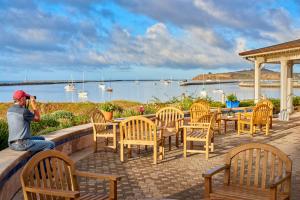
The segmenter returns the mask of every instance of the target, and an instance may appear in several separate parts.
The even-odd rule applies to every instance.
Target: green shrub
[[[189,110],[191,106],[193,103],[193,98],[189,96],[188,97],[184,97],[180,104],[180,109],[185,110]]]
[[[74,114],[72,112],[61,110],[60,110],[53,112],[51,115],[56,119],[67,119],[72,120],[74,118]]]
[[[152,114],[156,113],[159,109],[159,105],[155,104],[148,104],[144,105],[144,114]]]
[[[236,95],[232,93],[228,95],[227,96],[227,100],[230,101],[237,101],[238,100]]]
[[[244,101],[240,101],[239,107],[246,107],[255,106],[254,100],[242,100]]]
[[[90,121],[90,117],[86,115],[78,115],[80,116],[75,116],[73,120],[73,124],[75,125],[79,125],[89,123]]]
[[[0,120],[0,150],[2,150],[8,147],[8,134],[9,136],[8,129],[8,125],[6,121],[2,120]]]
[[[280,99],[270,98],[269,99],[273,104],[274,108],[273,106],[273,113],[277,114],[278,113],[280,112]]]
[[[293,105],[295,106],[299,106],[300,104],[300,96],[294,96],[293,99]]]
[[[222,103],[218,101],[211,101],[210,104],[211,107],[218,107],[225,108],[225,104]]]
[[[133,109],[126,109],[128,110],[124,110],[122,114],[122,117],[127,117],[140,115],[140,114],[137,110]]]
[[[107,103],[100,104],[99,109],[104,111],[107,112],[111,112],[117,110],[117,106],[114,104],[110,102],[105,102]]]

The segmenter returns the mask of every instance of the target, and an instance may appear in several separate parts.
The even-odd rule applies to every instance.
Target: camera
[[[26,100],[29,100],[30,98],[30,96],[26,96]],[[34,97],[35,100],[36,98],[36,96],[32,96]]]

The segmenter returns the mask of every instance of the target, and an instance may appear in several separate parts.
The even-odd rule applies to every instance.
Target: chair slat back
[[[157,135],[156,136],[157,131],[155,123],[148,119],[142,116],[134,116],[128,118],[120,123],[120,132],[121,140],[126,140],[145,141],[156,141]]]
[[[224,181],[229,184],[253,187],[264,189],[268,189],[271,182],[275,180],[275,178],[292,171],[292,161],[282,151],[275,147],[267,144],[254,143],[250,143],[235,148],[228,153],[226,157],[226,164],[230,165],[230,175],[229,180]],[[288,192],[288,186],[281,186],[281,191]]]
[[[256,106],[253,111],[253,123],[256,124],[267,124],[265,123],[271,119],[269,119],[270,113],[270,108],[269,106],[265,104],[261,104],[261,105]]]
[[[270,109],[270,115],[273,115],[273,110],[274,106],[272,102],[270,100],[266,99],[262,100],[260,100],[256,105],[256,106],[264,104],[264,105],[268,105]]]
[[[98,110],[97,110],[93,112],[91,117],[91,121],[93,126],[94,133],[99,133],[107,129],[107,126],[99,124],[96,123],[105,123],[106,121],[102,112]]]
[[[202,129],[202,131],[207,131],[207,137],[210,139],[214,137],[214,129],[216,121],[217,113],[209,113],[211,114],[206,114],[199,118],[200,119],[196,122],[190,123],[190,126],[194,129]]]
[[[199,101],[195,103],[194,102],[190,108],[190,111],[191,123],[196,122],[204,115],[209,114],[210,112],[210,107],[208,102],[203,100]]]
[[[175,128],[177,121],[179,124],[177,125],[183,125],[183,120],[182,120],[178,122],[179,119],[183,119],[184,117],[184,112],[181,110],[177,108],[173,107],[165,107],[163,108],[162,108],[156,112],[156,118],[155,123],[157,126],[161,126],[166,127]]]
[[[58,151],[52,150],[41,152],[32,157],[25,166],[21,173],[21,181],[24,195],[25,199],[32,200],[39,199],[43,200],[54,199],[58,199],[58,197],[47,195],[40,194],[26,191],[26,187],[34,188],[39,189],[54,189],[64,191],[79,191],[79,190],[76,178],[74,175],[74,162],[64,154]]]

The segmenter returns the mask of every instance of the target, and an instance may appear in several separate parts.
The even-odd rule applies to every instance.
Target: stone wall
[[[20,176],[21,170],[32,156],[31,152],[19,152],[11,150],[8,148],[1,151],[0,152],[0,199],[10,200],[21,187]],[[65,129],[53,132],[45,136],[48,140],[54,141],[56,145],[56,149],[65,153],[69,155],[77,151],[84,149],[93,145],[92,128],[91,124],[86,124]]]

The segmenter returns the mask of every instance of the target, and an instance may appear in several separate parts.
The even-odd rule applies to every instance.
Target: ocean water
[[[84,87],[88,94],[88,98],[84,99],[78,98],[78,91],[82,89],[82,83],[75,84],[77,90],[73,92],[65,92],[64,88],[65,84],[37,85],[11,86],[0,86],[0,102],[7,102],[12,101],[12,95],[15,90],[21,89],[32,95],[37,96],[38,101],[45,102],[79,102],[83,101],[100,102],[115,100],[128,100],[146,103],[151,101],[155,98],[165,101],[170,99],[173,97],[179,97],[184,93],[185,95],[200,96],[202,90],[206,91],[208,96],[214,100],[221,101],[221,94],[214,91],[220,89],[227,94],[232,93],[236,94],[240,100],[247,99],[254,99],[254,88],[240,88],[237,83],[202,85],[180,86],[178,82],[174,81],[167,85],[159,81],[122,81],[120,82],[116,82],[106,83],[106,86],[112,87],[113,92],[102,91],[98,86],[99,83],[95,82],[85,83]],[[262,88],[262,93],[267,97],[280,98],[280,88]],[[294,89],[294,95],[300,95],[300,89]]]

